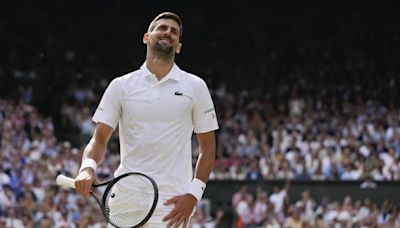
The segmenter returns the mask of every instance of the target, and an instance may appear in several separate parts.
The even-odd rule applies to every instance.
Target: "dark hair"
[[[180,37],[182,37],[183,31],[183,26],[181,18],[176,14],[171,12],[163,12],[154,18],[152,22],[150,24],[148,30],[149,32],[153,31],[156,25],[156,22],[161,19],[171,19],[177,22],[180,28]]]

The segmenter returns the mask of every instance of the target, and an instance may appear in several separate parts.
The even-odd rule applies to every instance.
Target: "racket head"
[[[150,177],[144,174],[136,172],[132,172],[121,175],[109,182],[104,192],[100,205],[105,218],[112,225],[116,227],[140,227],[148,221],[152,215],[156,207],[158,200],[158,188],[155,181]]]

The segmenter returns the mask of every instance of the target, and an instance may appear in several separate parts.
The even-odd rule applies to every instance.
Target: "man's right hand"
[[[91,168],[89,167],[82,170],[75,179],[75,183],[76,191],[80,194],[85,196],[89,196],[92,190],[92,185],[96,182],[96,178],[94,170]]]

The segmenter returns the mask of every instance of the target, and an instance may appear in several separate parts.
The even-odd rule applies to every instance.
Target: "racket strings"
[[[145,177],[140,175],[129,175],[115,182],[114,184],[107,193],[105,203],[105,211],[111,223],[119,227],[132,227],[142,222],[151,210],[155,197],[155,193],[153,185],[151,181]]]

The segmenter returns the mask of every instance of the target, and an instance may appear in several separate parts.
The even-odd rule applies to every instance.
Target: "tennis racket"
[[[154,180],[150,177],[141,173],[132,172],[124,174],[104,183],[92,185],[92,190],[91,194],[100,206],[105,219],[113,226],[122,228],[129,227],[140,227],[148,221],[155,209],[158,199],[158,188]],[[75,189],[75,179],[62,175],[58,175],[56,180],[58,185],[69,187]],[[105,189],[101,199],[93,193],[94,188],[105,187]]]

